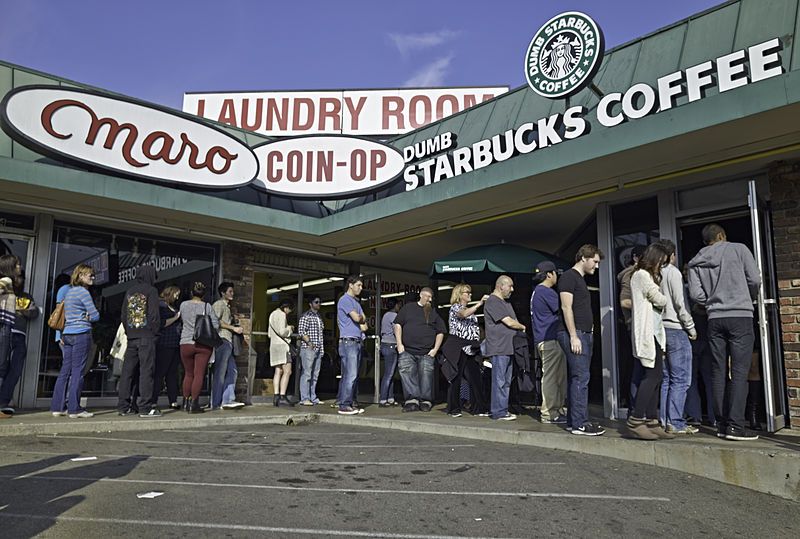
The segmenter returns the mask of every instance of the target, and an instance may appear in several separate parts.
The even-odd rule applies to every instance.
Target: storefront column
[[[615,290],[613,265],[608,257],[614,252],[611,216],[608,204],[602,203],[597,205],[597,224],[598,246],[607,256],[605,263],[601,263],[599,267],[600,305],[600,335],[602,346],[603,397],[604,416],[613,419],[617,419],[619,406],[619,376],[616,358],[617,350],[616,333],[615,329],[616,321],[614,290]]]
[[[800,423],[800,162],[788,163],[779,161],[770,168],[769,175],[772,209],[774,244],[779,247],[775,250],[776,267],[778,283],[782,332],[782,340],[790,416],[794,424]]]

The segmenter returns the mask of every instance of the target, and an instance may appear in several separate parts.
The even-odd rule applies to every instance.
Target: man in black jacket
[[[156,342],[160,328],[159,296],[154,284],[156,280],[156,272],[154,266],[142,265],[137,268],[134,282],[127,292],[122,305],[121,320],[127,336],[127,344],[118,391],[118,410],[120,415],[134,415],[136,407],[131,398],[133,380],[138,368],[139,388],[138,408],[140,412],[139,417],[148,418],[162,416],[154,397],[153,387],[155,375],[155,358]]]

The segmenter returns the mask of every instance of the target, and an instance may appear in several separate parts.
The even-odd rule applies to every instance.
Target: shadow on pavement
[[[68,469],[44,471],[81,455],[74,455],[61,455],[26,463],[8,465],[0,467],[0,533],[4,538],[33,537],[44,532],[56,524],[58,516],[63,514],[82,502],[86,497],[81,494],[70,494],[105,478],[118,478],[126,476],[141,462],[146,461],[146,456],[133,456],[94,463]]]

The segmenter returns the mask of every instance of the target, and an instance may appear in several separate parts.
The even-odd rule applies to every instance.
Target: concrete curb
[[[317,421],[323,423],[380,428],[520,445],[571,451],[671,469],[777,496],[800,502],[800,453],[795,451],[755,449],[739,445],[724,447],[700,443],[695,440],[680,440],[653,442],[625,439],[608,436],[598,437],[575,436],[559,433],[546,433],[460,425],[454,426],[435,423],[373,418],[365,416],[344,416],[319,414]]]
[[[493,422],[491,427],[407,419],[378,418],[367,415],[344,416],[333,413],[296,413],[289,410],[270,410],[270,414],[210,413],[194,416],[180,414],[173,419],[168,414],[159,419],[120,418],[77,420],[58,418],[37,423],[0,424],[0,436],[49,435],[102,432],[146,431],[160,429],[180,429],[225,426],[320,423],[395,430],[577,452],[666,468],[800,502],[800,452],[777,447],[759,448],[739,443],[715,444],[713,438],[706,443],[700,438],[653,442],[624,439],[613,435],[597,437],[574,436],[561,432],[543,432],[520,430],[509,422],[499,425]]]

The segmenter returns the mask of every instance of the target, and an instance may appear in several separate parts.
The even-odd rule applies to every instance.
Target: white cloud
[[[412,52],[427,49],[441,45],[457,37],[460,32],[444,29],[434,32],[414,34],[406,34],[390,33],[389,37],[400,53],[405,56]]]
[[[450,64],[453,59],[454,54],[449,55],[438,59],[425,66],[403,84],[407,87],[424,87],[445,86],[445,77],[449,69]]]

